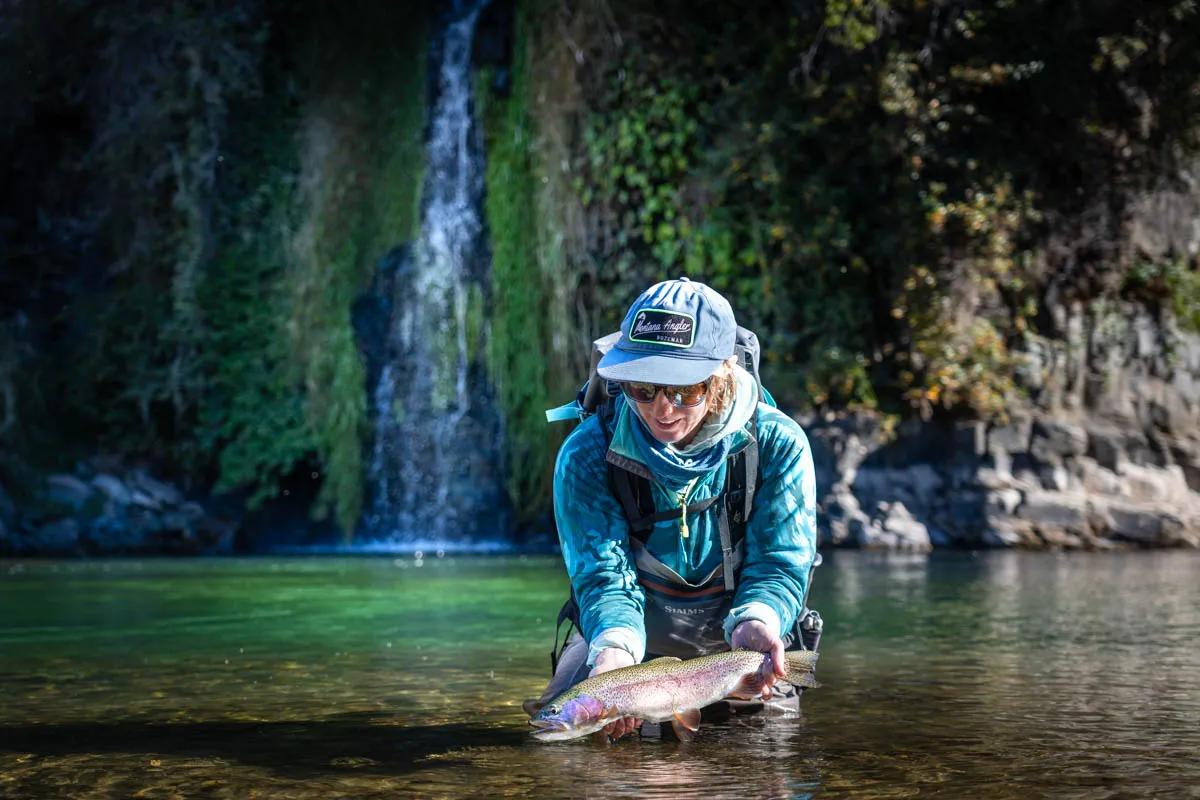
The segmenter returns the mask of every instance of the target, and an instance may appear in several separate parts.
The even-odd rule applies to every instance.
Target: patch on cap
[[[695,319],[692,315],[663,309],[647,308],[638,311],[630,327],[628,338],[630,342],[664,345],[681,348],[689,348],[694,344],[695,330]]]

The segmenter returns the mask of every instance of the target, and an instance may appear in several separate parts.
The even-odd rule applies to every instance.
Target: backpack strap
[[[607,466],[610,492],[618,499],[630,528],[630,535],[644,545],[653,531],[653,526],[660,522],[679,519],[681,512],[677,509],[656,510],[653,501],[652,489],[649,480],[609,462]],[[703,512],[723,499],[723,493],[686,506],[686,513],[694,515]]]
[[[572,625],[576,630],[581,630],[579,618],[579,608],[572,588],[566,602],[561,608],[556,621],[555,628],[554,643],[550,655],[552,676],[557,670],[558,662],[565,647]],[[568,622],[567,635],[563,640],[561,648],[559,642],[560,631],[564,622]]]

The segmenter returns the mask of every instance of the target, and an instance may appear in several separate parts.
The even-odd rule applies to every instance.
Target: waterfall
[[[368,504],[362,525],[365,538],[413,545],[447,543],[503,537],[509,519],[501,472],[501,422],[485,366],[489,257],[482,214],[484,183],[483,149],[473,115],[471,57],[475,25],[486,0],[456,4],[431,46],[430,65],[436,84],[430,115],[420,237],[413,250],[386,260],[376,281],[376,296],[384,295],[387,319],[384,355],[371,383],[374,435],[368,462]]]

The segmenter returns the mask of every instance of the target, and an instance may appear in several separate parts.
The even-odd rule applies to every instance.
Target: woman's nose
[[[674,407],[672,403],[668,400],[666,391],[660,391],[656,393],[652,406],[652,410],[659,416],[663,416],[669,413]]]

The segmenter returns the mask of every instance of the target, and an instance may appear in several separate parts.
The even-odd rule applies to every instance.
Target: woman
[[[622,387],[611,414],[594,414],[575,430],[559,451],[554,478],[555,511],[560,541],[578,612],[576,622],[582,635],[570,638],[541,703],[580,679],[662,655],[689,657],[731,648],[755,649],[771,656],[764,664],[765,693],[784,674],[783,653],[803,605],[815,548],[815,490],[812,459],[805,433],[793,420],[760,400],[759,386],[735,358],[737,325],[728,301],[707,285],[681,278],[653,285],[633,303],[622,325],[620,339],[598,364],[599,376]],[[732,460],[749,448],[756,448],[758,467],[742,543],[731,547],[727,498]],[[656,513],[638,536],[614,491],[613,468],[647,479]],[[617,738],[636,729],[639,720],[621,719],[605,729]]]

